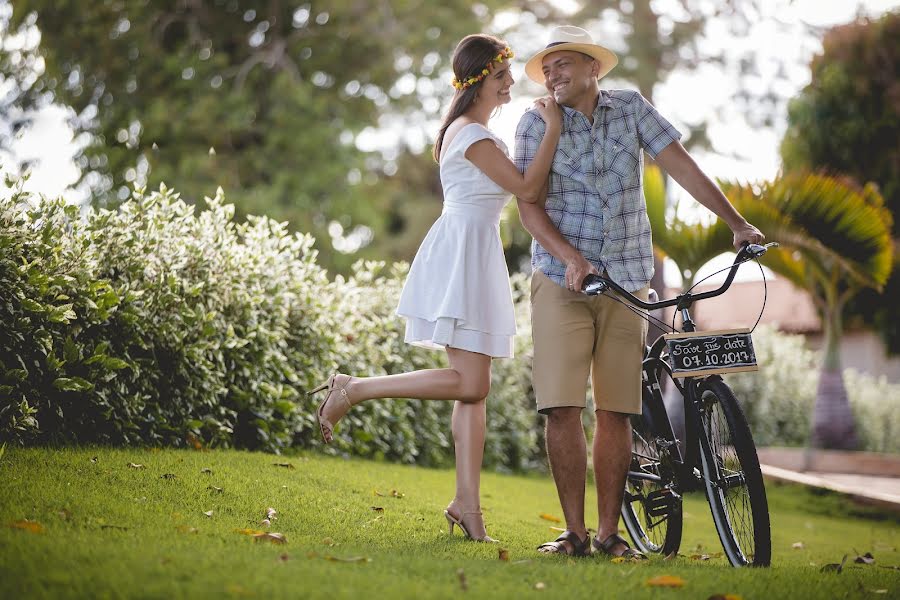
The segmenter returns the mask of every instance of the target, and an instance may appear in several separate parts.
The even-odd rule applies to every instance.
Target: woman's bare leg
[[[477,403],[483,401],[490,389],[490,356],[453,348],[447,348],[451,367],[444,369],[431,369],[384,376],[368,377],[354,377],[339,374],[336,378],[336,388],[345,388],[350,405],[355,405],[366,400],[389,398],[410,398],[434,400],[456,400],[465,403]],[[323,415],[330,423],[335,424],[349,411],[348,406],[344,402],[329,401],[324,408]]]
[[[453,348],[446,348],[451,368],[424,370],[394,375],[363,378],[337,375],[336,388],[345,387],[350,404],[354,405],[367,400],[386,398],[411,398],[455,401],[451,424],[455,448],[457,481],[456,494],[448,509],[456,518],[461,519],[470,535],[478,539],[485,536],[484,523],[480,513],[480,475],[483,457],[486,428],[486,398],[490,390],[491,370],[491,356]],[[335,425],[350,409],[344,402],[328,401],[323,410],[323,416]]]
[[[480,514],[480,476],[483,459],[486,428],[486,403],[483,398],[480,402],[455,402],[452,416],[451,427],[455,447],[456,469],[456,495],[448,507],[449,511],[462,520],[469,534],[476,539],[483,538],[486,534],[483,518]],[[480,379],[490,381],[491,358],[487,356],[453,349],[448,349],[451,366],[462,372],[475,375]]]

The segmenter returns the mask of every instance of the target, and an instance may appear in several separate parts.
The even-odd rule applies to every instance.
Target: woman
[[[547,178],[561,130],[561,112],[551,98],[535,100],[535,107],[547,124],[546,133],[534,161],[523,175],[509,158],[506,145],[486,127],[492,112],[510,101],[510,87],[514,83],[508,63],[513,54],[505,42],[489,35],[469,35],[458,44],[453,56],[455,94],[436,140],[433,155],[439,165],[444,197],[444,210],[425,238],[411,266],[396,312],[407,319],[405,342],[447,351],[450,368],[426,370],[388,376],[363,378],[337,374],[311,393],[328,390],[316,413],[325,443],[332,441],[334,425],[357,403],[378,398],[411,398],[455,401],[451,424],[456,456],[456,495],[444,512],[452,535],[454,525],[459,526],[466,538],[478,541],[489,541],[480,512],[480,475],[486,428],[485,400],[490,388],[492,358],[512,357],[515,323],[510,284],[499,233],[500,213],[512,194],[527,202],[535,202]]]

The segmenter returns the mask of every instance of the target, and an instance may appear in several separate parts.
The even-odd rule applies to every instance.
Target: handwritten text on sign
[[[751,336],[748,330],[734,330],[666,335],[670,363],[675,377],[696,376],[709,374],[756,370],[757,366]]]

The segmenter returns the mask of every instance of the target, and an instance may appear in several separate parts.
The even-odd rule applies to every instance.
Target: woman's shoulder
[[[495,135],[485,126],[477,122],[464,117],[460,117],[451,123],[444,135],[442,153],[442,157],[447,155],[456,138],[461,136],[463,142],[468,137],[472,142],[489,137],[493,139],[497,139]]]

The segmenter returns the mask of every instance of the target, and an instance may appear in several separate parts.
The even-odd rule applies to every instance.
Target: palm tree
[[[848,300],[866,287],[881,291],[892,270],[893,244],[890,235],[893,216],[884,206],[884,200],[872,185],[859,189],[850,182],[834,177],[806,172],[795,172],[783,176],[759,189],[748,186],[725,186],[727,195],[738,210],[772,239],[781,243],[782,247],[766,255],[767,266],[810,294],[822,323],[824,338],[824,352],[813,417],[812,444],[819,447],[852,449],[857,446],[855,427],[842,375],[840,348],[843,331],[843,311]]]
[[[854,448],[857,444],[854,421],[843,380],[840,356],[840,346],[843,330],[842,313],[847,301],[865,287],[881,291],[892,269],[891,213],[884,207],[884,200],[871,185],[861,190],[839,178],[805,172],[794,172],[762,186],[723,184],[723,190],[740,213],[782,247],[770,250],[765,259],[766,266],[809,293],[821,318],[825,341],[822,367],[813,418],[812,442],[815,446],[830,448]],[[656,247],[678,264],[687,285],[691,285],[698,269],[715,256],[732,249],[730,232],[723,222],[689,224],[673,215],[666,217],[660,172],[652,167],[645,173],[646,200]]]

